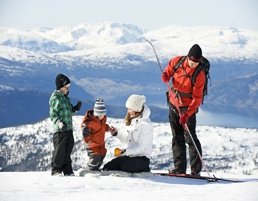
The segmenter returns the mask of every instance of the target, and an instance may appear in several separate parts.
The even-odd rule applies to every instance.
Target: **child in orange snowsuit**
[[[99,169],[102,164],[107,152],[105,145],[105,134],[108,130],[112,135],[116,135],[117,131],[114,127],[108,125],[106,122],[107,121],[106,110],[104,102],[102,99],[97,99],[94,106],[94,109],[92,110],[87,111],[84,117],[81,125],[83,138],[85,143],[86,143],[86,149],[89,157],[88,168],[90,170],[95,171],[99,171]]]

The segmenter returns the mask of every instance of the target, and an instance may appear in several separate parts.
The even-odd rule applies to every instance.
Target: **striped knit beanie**
[[[103,99],[98,99],[95,101],[94,108],[94,116],[102,116],[106,115],[106,111],[105,104]]]

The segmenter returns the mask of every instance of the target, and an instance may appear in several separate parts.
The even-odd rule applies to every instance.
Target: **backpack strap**
[[[192,76],[189,75],[190,79],[191,77],[191,82],[194,87],[195,81],[196,83],[196,78],[201,71],[202,70],[204,70],[205,71],[202,63],[200,63],[196,68]],[[173,74],[174,73],[178,70],[177,69],[181,67],[183,62],[184,62],[187,56],[182,56],[179,60],[175,66],[173,70]],[[172,87],[172,91],[178,95],[182,97],[187,97],[191,98],[192,97],[192,93],[186,93],[180,92],[176,90]]]
[[[174,74],[177,70],[182,64],[185,60],[186,58],[186,56],[182,56],[179,60],[175,66],[173,70],[173,72]]]
[[[172,92],[176,95],[177,98],[181,97],[185,97],[192,98],[192,93],[189,93],[181,92],[177,90],[172,86],[171,88]]]
[[[202,57],[201,62],[197,67],[192,76],[192,84],[194,85],[196,81],[196,79],[199,73],[202,71],[205,73],[206,79],[204,89],[204,94],[202,95],[207,95],[208,80],[210,80],[210,74],[209,72],[210,64],[208,60],[206,58]]]
[[[194,86],[196,79],[197,75],[199,74],[201,70],[204,70],[201,63],[196,67],[196,68],[192,76],[188,75],[191,79],[192,85]],[[179,67],[181,67],[183,62],[184,62],[187,56],[182,56],[179,60],[175,66],[173,70],[173,73],[175,73]]]
[[[202,70],[205,74],[206,79],[203,92],[203,96],[202,103],[203,103],[204,96],[208,94],[208,80],[210,80],[210,72],[209,74],[210,65],[209,61],[204,57],[202,57],[200,62],[198,66],[196,68],[191,77],[191,82],[193,87],[195,85],[196,79],[198,75]],[[192,97],[192,93],[183,93],[176,90],[172,87],[172,90],[177,96],[182,97],[187,97],[191,98]],[[173,70],[173,73],[175,73],[179,67],[181,67],[183,62],[184,62],[187,56],[182,56],[179,60],[175,66]]]
[[[204,69],[202,65],[198,65],[193,73],[192,78],[191,80],[193,85],[195,84],[196,80],[197,77],[199,73],[203,70],[204,72]]]

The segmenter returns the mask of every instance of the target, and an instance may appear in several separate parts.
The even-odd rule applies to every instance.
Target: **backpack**
[[[202,103],[203,105],[204,95],[205,97],[208,93],[208,80],[210,80],[210,74],[209,72],[210,68],[210,64],[208,60],[204,57],[202,57],[200,61],[200,63],[196,68],[191,78],[192,85],[194,86],[196,79],[198,75],[201,71],[202,70],[204,71],[206,78],[206,80],[204,85],[203,94]],[[175,65],[173,73],[175,73],[178,68],[182,66],[182,64],[185,60],[187,56],[182,56],[179,60],[177,64]]]

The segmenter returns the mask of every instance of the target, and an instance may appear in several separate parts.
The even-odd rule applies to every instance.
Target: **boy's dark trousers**
[[[53,138],[54,152],[53,150],[52,157],[52,164],[51,162],[52,168],[52,174],[54,174],[57,172],[62,173],[63,171],[64,175],[69,175],[73,174],[72,164],[71,155],[73,149],[74,143],[73,131],[71,130],[67,130],[69,131],[58,132],[54,133]]]

